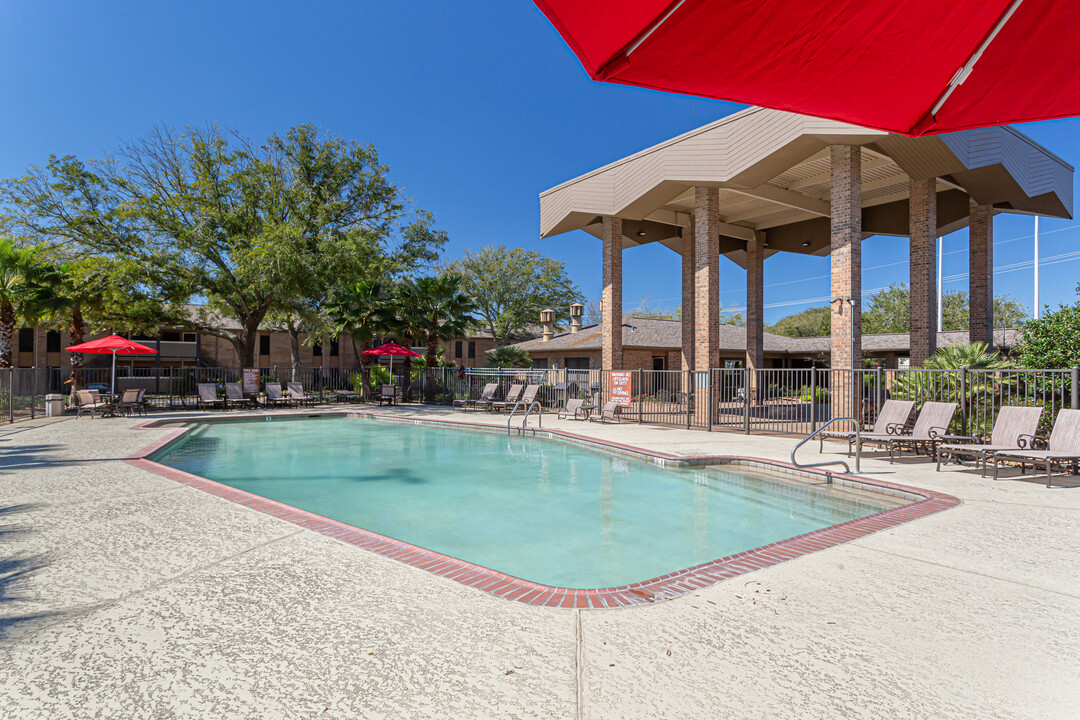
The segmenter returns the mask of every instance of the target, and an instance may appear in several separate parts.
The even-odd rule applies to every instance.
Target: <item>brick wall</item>
[[[937,313],[936,265],[937,205],[936,178],[911,180],[910,187],[909,216],[910,234],[910,357],[912,366],[919,366],[936,351]]]
[[[752,368],[762,367],[764,362],[763,319],[763,281],[764,239],[761,234],[755,233],[755,239],[747,243],[746,304],[747,335],[746,366]]]
[[[621,368],[623,363],[622,350],[622,258],[623,240],[621,219],[605,216],[603,220],[603,282],[602,299],[603,303],[602,332],[602,356],[603,368]]]
[[[970,202],[969,245],[969,341],[974,342],[983,342],[992,347],[993,341],[992,299],[993,295],[993,216],[991,207],[977,204],[972,198]]]
[[[717,365],[719,357],[718,325],[719,321],[719,193],[718,188],[706,187],[696,187],[694,220],[695,240],[695,296],[694,311],[695,335],[694,365],[696,370],[706,370]]]
[[[861,149],[856,146],[833,145],[831,149],[831,293],[833,298],[850,296],[856,304],[854,308],[836,303],[832,305],[831,326],[831,368],[861,368]],[[852,343],[852,332],[856,338]]]

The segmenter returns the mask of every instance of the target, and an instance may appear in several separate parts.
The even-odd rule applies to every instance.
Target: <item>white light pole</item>
[[[1034,263],[1033,267],[1034,273],[1033,281],[1034,289],[1034,317],[1036,320],[1040,318],[1040,288],[1039,265],[1040,252],[1039,247],[1039,216],[1035,215],[1034,240]]]
[[[943,237],[937,238],[937,331],[940,332],[943,330],[943,242]]]

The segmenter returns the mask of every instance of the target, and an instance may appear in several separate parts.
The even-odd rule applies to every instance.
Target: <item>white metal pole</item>
[[[111,377],[110,394],[115,394],[116,363],[116,353],[115,349],[112,353],[112,370]]]
[[[943,331],[943,264],[944,260],[943,245],[943,237],[937,238],[937,332]]]
[[[1040,319],[1040,270],[1039,266],[1040,260],[1039,235],[1039,216],[1036,214],[1034,228],[1034,263],[1033,267],[1034,273],[1033,281],[1034,289],[1034,319]]]

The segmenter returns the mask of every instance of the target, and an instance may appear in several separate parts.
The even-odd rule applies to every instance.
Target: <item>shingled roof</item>
[[[682,324],[680,320],[670,320],[624,316],[622,328],[624,348],[642,348],[673,349],[682,348]],[[597,351],[602,350],[602,332],[599,324],[582,328],[578,333],[563,332],[546,341],[538,338],[514,345],[528,352]],[[766,332],[764,336],[764,352],[800,355],[829,353],[831,344],[830,337],[791,338]],[[909,350],[909,336],[905,333],[863,334],[862,345],[864,352],[903,352]],[[721,324],[719,328],[719,346],[721,352],[746,352],[746,327]],[[994,330],[994,344],[998,347],[1013,347],[1019,342],[1019,330]],[[938,348],[968,341],[968,331],[947,331],[938,333]]]

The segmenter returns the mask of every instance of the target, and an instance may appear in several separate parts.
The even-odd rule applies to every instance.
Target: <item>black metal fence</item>
[[[620,420],[708,430],[723,429],[752,433],[808,434],[833,417],[855,417],[869,424],[889,398],[914,400],[918,408],[926,401],[944,401],[958,404],[951,432],[967,435],[988,435],[1000,408],[1007,405],[1043,406],[1042,429],[1047,431],[1061,408],[1080,408],[1080,368],[1047,370],[799,369],[716,368],[709,371],[530,369],[480,369],[404,367],[371,366],[363,373],[358,369],[273,367],[259,369],[260,392],[267,383],[301,382],[307,394],[322,402],[361,402],[378,397],[382,385],[395,385],[400,401],[452,405],[455,400],[478,399],[486,387],[493,384],[496,399],[505,398],[513,385],[537,386],[537,399],[544,410],[557,410],[576,397],[594,412],[614,400]],[[179,410],[196,408],[199,383],[214,383],[222,395],[225,382],[242,382],[243,369],[235,367],[199,368],[118,368],[114,391],[145,389],[149,409]],[[45,395],[61,394],[68,403],[70,370],[57,368],[0,369],[0,420],[12,421],[45,413]],[[114,386],[110,369],[81,369],[77,386],[108,391]]]

